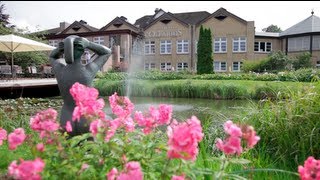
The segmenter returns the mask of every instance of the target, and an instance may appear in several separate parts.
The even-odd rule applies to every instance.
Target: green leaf
[[[91,134],[90,133],[87,133],[77,136],[74,137],[69,140],[71,142],[70,144],[70,148],[72,148],[80,144],[81,142],[87,140],[90,136],[91,138]]]
[[[234,174],[224,174],[223,177],[230,177],[227,179],[232,178],[230,179],[241,180],[246,180],[248,179],[241,176]]]
[[[242,159],[230,159],[229,162],[235,164],[247,164],[252,162],[246,159],[240,158]]]

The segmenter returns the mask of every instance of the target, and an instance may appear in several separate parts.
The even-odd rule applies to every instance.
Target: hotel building
[[[129,23],[125,17],[117,17],[100,29],[90,26],[86,21],[76,21],[71,24],[65,22],[61,22],[59,27],[47,30],[46,37],[49,41],[50,45],[55,46],[66,37],[70,35],[76,35],[84,37],[93,42],[104,45],[108,47],[112,47],[113,54],[102,69],[106,71],[111,68],[118,68],[125,71],[129,64],[134,65],[146,70],[154,69],[158,69],[162,71],[178,71],[183,70],[196,71],[197,61],[197,44],[199,37],[200,27],[210,28],[212,34],[213,62],[207,65],[213,66],[215,72],[237,72],[241,71],[241,65],[244,60],[257,61],[266,57],[271,51],[283,51],[289,56],[293,57],[305,52],[310,52],[312,56],[312,62],[315,67],[320,67],[320,18],[311,13],[311,16],[280,33],[256,32],[255,30],[254,21],[247,21],[235,15],[223,8],[211,13],[204,11],[196,12],[176,13],[166,12],[161,9],[156,9],[154,14],[144,16],[136,20],[134,24]]]

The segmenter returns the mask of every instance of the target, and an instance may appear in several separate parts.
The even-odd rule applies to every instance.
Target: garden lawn
[[[120,95],[127,95],[126,90],[129,83],[131,88],[130,96],[159,97],[184,98],[199,98],[222,99],[262,99],[266,97],[272,97],[277,96],[279,91],[285,93],[300,90],[307,86],[313,85],[316,83],[300,82],[265,81],[232,80],[193,80],[189,79],[177,80],[136,80],[128,82],[126,81],[116,81],[100,79],[95,81],[94,85],[99,91],[101,96],[109,96],[115,92],[116,92]]]

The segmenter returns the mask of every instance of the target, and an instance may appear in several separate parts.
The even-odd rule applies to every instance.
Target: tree
[[[276,25],[271,24],[271,25],[266,28],[263,28],[262,31],[267,32],[282,32],[281,28]]]
[[[1,25],[6,27],[9,23],[10,25],[9,21],[9,17],[10,18],[9,14],[4,14],[5,6],[4,4],[0,4],[0,23],[3,24]]]
[[[198,58],[197,67],[197,73],[199,74],[212,73],[213,71],[213,63],[212,56],[213,52],[212,47],[212,41],[211,30],[209,29],[203,28],[203,26],[200,27],[199,39],[197,49],[197,60]]]

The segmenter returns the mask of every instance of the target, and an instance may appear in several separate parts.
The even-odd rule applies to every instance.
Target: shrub
[[[297,70],[301,68],[310,68],[312,67],[311,54],[308,52],[304,52],[299,55],[294,59],[293,60],[292,64],[294,69]]]
[[[194,168],[194,164],[199,153],[198,145],[204,137],[200,120],[194,116],[182,122],[172,119],[172,109],[170,105],[161,104],[157,107],[150,107],[148,112],[144,113],[137,111],[133,114],[134,104],[126,97],[120,97],[115,93],[109,97],[110,107],[116,118],[112,119],[104,114],[103,110],[104,100],[90,95],[95,94],[98,90],[75,83],[70,90],[76,105],[73,114],[72,120],[68,121],[65,127],[61,127],[56,120],[58,112],[51,108],[39,112],[30,118],[30,127],[35,133],[26,135],[23,128],[18,128],[10,133],[0,127],[0,147],[4,143],[9,146],[9,150],[14,150],[27,142],[34,157],[30,160],[19,159],[19,162],[15,160],[9,164],[7,174],[9,178],[20,179],[38,179],[45,178],[55,179],[62,178],[71,179],[75,178],[84,179],[144,179],[174,179],[195,178],[199,175],[204,175],[208,178],[213,177],[218,178],[241,177],[227,171],[228,163],[246,164],[250,162],[244,159],[234,158],[235,154],[239,155],[255,146],[259,139],[252,126],[238,124],[228,121],[224,124],[224,129],[227,135],[225,139],[217,139],[216,147],[225,154],[218,158],[222,167],[218,170],[209,169],[207,165],[204,170]],[[86,117],[90,126],[90,132],[72,137],[68,136],[67,132],[72,132],[71,123],[76,123],[82,116]],[[205,154],[202,154],[202,159],[211,158]],[[164,133],[161,127],[166,127],[168,131]]]

